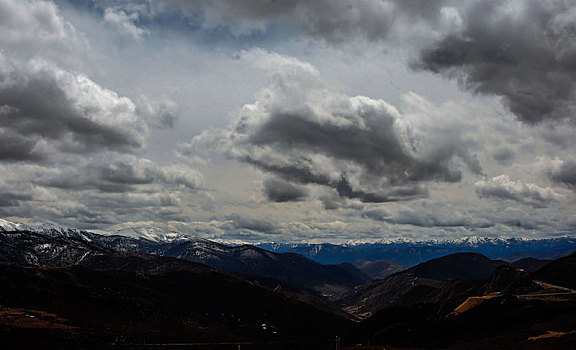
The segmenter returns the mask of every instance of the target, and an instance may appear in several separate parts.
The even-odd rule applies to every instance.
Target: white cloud
[[[104,12],[104,21],[111,26],[117,30],[120,35],[130,38],[138,42],[142,41],[144,37],[149,34],[148,30],[140,27],[136,24],[139,18],[138,12],[128,13],[120,9],[108,8]]]
[[[147,131],[146,123],[137,113],[135,105],[131,100],[101,86],[82,74],[67,71],[45,61],[38,59],[23,63],[11,63],[0,55],[0,103],[3,107],[2,112],[6,120],[0,127],[2,131],[36,144],[41,139],[54,143],[61,151],[79,153],[107,150],[136,151],[144,148]]]
[[[460,125],[444,127],[436,119],[424,125],[436,127],[415,129],[396,108],[385,101],[364,96],[348,96],[329,87],[321,80],[317,69],[309,64],[289,57],[257,49],[251,52],[243,52],[240,56],[269,71],[269,85],[257,93],[255,103],[244,106],[235,113],[230,126],[226,129],[208,131],[193,139],[192,144],[217,148],[232,158],[255,166],[264,171],[296,183],[321,185],[337,190],[341,197],[355,198],[368,202],[382,202],[423,196],[419,183],[423,181],[457,181],[462,177],[453,160],[461,159],[475,172],[481,171],[477,159],[471,154]],[[412,105],[431,104],[412,93],[408,98],[415,101]]]
[[[500,175],[487,180],[482,180],[475,183],[476,192],[480,198],[493,198],[511,200],[532,206],[536,208],[546,207],[550,202],[562,200],[563,196],[552,189],[548,187],[542,187],[533,183],[524,183],[520,181],[512,181],[508,175]]]
[[[88,56],[90,52],[90,47],[84,36],[80,33],[68,22],[63,19],[57,6],[52,1],[10,0],[5,0],[0,3],[0,48],[4,49],[4,54],[25,59],[33,58],[40,54],[55,61],[73,63]]]

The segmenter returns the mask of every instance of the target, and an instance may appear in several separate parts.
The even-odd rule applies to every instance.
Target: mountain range
[[[326,243],[317,244],[307,243],[264,243],[255,245],[274,252],[294,252],[305,256],[321,263],[328,263],[355,262],[359,260],[375,261],[380,260],[388,260],[404,266],[412,266],[436,258],[450,254],[461,252],[473,252],[481,254],[493,259],[499,259],[507,261],[513,261],[529,257],[534,257],[540,259],[556,259],[570,254],[576,250],[576,238],[572,236],[565,236],[552,238],[534,239],[478,237],[474,236],[460,239],[444,240],[415,241],[402,239],[394,240],[385,240],[369,243],[351,243],[344,245],[337,245]]]
[[[351,242],[344,244],[318,243],[258,243],[251,246],[277,253],[295,253],[322,264],[356,263],[359,259],[371,262],[382,260],[402,266],[412,266],[438,257],[461,252],[475,252],[493,259],[498,259],[510,262],[531,257],[543,260],[553,260],[569,255],[576,251],[576,235],[534,239],[521,238],[465,237],[460,239],[415,241],[406,239],[389,239],[368,243],[364,242],[360,243]],[[101,243],[118,247],[125,245],[128,249],[144,251],[151,246],[166,244],[193,242],[209,242],[223,246],[237,246],[237,244],[225,244],[197,238],[179,232],[163,230],[155,227],[136,227],[98,234],[63,226],[48,224],[33,227],[0,219],[0,230],[24,230],[58,236],[76,237],[82,239],[95,240]],[[166,246],[158,251],[167,250]]]
[[[492,257],[475,252],[453,252],[410,266],[402,265],[392,260],[358,260],[353,263],[323,264],[293,252],[274,252],[248,245],[232,246],[158,230],[145,234],[133,229],[126,235],[96,233],[51,225],[35,227],[0,221],[0,343],[9,348],[109,346],[113,344],[135,347],[145,344],[201,343],[208,349],[240,345],[256,349],[301,349],[334,348],[336,335],[343,344],[361,348],[358,344],[411,349],[528,348],[572,349],[576,343],[576,253],[552,261],[530,257],[511,262],[493,257],[511,250],[500,246],[506,242],[533,252],[569,251],[572,238],[537,240],[478,240],[464,244],[469,248],[492,249]],[[370,245],[307,245],[321,256],[346,252],[375,252],[376,247],[390,247],[391,242],[380,242]],[[397,256],[406,256],[406,249],[435,247],[432,242],[398,242]],[[448,247],[464,246],[460,242],[440,243],[436,253]],[[390,254],[391,250],[384,249],[381,255]]]

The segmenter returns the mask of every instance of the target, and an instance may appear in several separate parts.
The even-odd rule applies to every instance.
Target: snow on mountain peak
[[[189,240],[193,237],[173,231],[169,231],[156,227],[131,227],[111,232],[111,234],[118,235],[138,239],[143,239],[154,242],[159,243],[170,243],[176,241],[182,241]]]
[[[25,224],[7,221],[7,220],[0,219],[0,229],[4,231],[20,231],[27,230],[32,231],[33,229]]]

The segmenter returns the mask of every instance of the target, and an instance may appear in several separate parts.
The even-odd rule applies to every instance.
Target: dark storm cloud
[[[66,190],[74,191],[97,190],[103,192],[113,193],[130,192],[135,191],[134,187],[129,185],[121,184],[107,183],[103,181],[98,181],[93,179],[79,178],[79,174],[73,174],[69,175],[63,175],[58,177],[35,181],[38,185]]]
[[[565,161],[561,166],[554,170],[550,172],[550,178],[559,183],[567,185],[573,188],[576,188],[576,161]]]
[[[239,158],[239,160],[257,167],[267,172],[275,174],[286,180],[302,184],[307,184],[311,183],[323,185],[330,185],[332,182],[328,176],[314,173],[312,163],[306,159],[301,159],[290,165],[283,165],[275,164],[273,160],[261,160],[255,159],[250,156],[246,156]]]
[[[269,201],[276,202],[292,202],[304,200],[307,195],[307,191],[302,187],[297,186],[288,182],[274,178],[270,178],[263,182],[263,190],[267,197]]]
[[[365,203],[378,203],[391,202],[427,197],[428,193],[427,189],[421,186],[413,184],[411,185],[391,188],[377,192],[373,192],[369,193],[361,191],[354,190],[348,181],[347,177],[344,174],[336,187],[336,191],[341,198],[358,199]]]
[[[0,192],[0,207],[10,207],[19,206],[21,201],[31,201],[33,198],[33,196],[29,194],[23,194],[15,193],[3,192],[5,193]]]
[[[253,165],[286,181],[298,184],[313,184],[325,186],[338,193],[341,198],[357,199],[366,202],[386,202],[421,198],[428,193],[420,184],[430,181],[455,182],[461,180],[461,173],[456,164],[459,159],[475,173],[482,173],[479,162],[469,149],[471,145],[464,136],[465,130],[451,130],[447,132],[441,128],[433,127],[434,131],[424,130],[428,135],[422,135],[410,127],[398,110],[384,101],[361,96],[351,97],[331,90],[323,84],[316,69],[310,64],[259,49],[241,53],[245,58],[254,60],[256,65],[277,72],[270,78],[270,85],[257,94],[257,103],[245,106],[237,112],[237,116],[228,130],[214,129],[195,137],[191,145],[198,144],[218,149],[233,158]],[[427,105],[420,99],[412,95],[413,103]]]
[[[38,142],[36,138],[25,138],[19,135],[7,132],[0,129],[0,161],[40,161],[45,159],[45,155],[38,150],[36,146]],[[2,119],[0,113],[0,121]]]
[[[141,149],[144,145],[143,135],[146,131],[146,127],[135,113],[134,106],[131,101],[99,86],[84,76],[62,70],[44,62],[36,61],[23,65],[11,65],[0,55],[0,115],[1,121],[0,130],[7,141],[12,143],[13,147],[1,151],[3,159],[19,159],[33,160],[41,156],[34,149],[34,145],[41,139],[53,143],[62,151],[72,153],[90,153],[108,150],[131,152]]]
[[[277,165],[271,157],[257,160],[247,157],[241,159],[267,172],[274,173],[284,179],[304,184],[311,183],[328,186],[336,189],[342,198],[359,199],[365,202],[383,202],[417,198],[424,194],[417,185],[410,186],[413,190],[407,191],[405,186],[423,181],[435,180],[451,182],[459,181],[461,176],[459,171],[453,169],[450,165],[451,161],[458,153],[458,149],[445,149],[435,154],[429,159],[418,159],[408,152],[400,139],[394,126],[395,118],[380,111],[368,107],[360,111],[361,117],[366,126],[362,127],[354,124],[343,126],[324,121],[315,120],[314,116],[304,116],[288,113],[272,113],[267,121],[258,127],[248,138],[249,145],[285,154],[295,151],[303,156],[292,159],[290,165]],[[321,154],[335,161],[349,162],[361,167],[365,180],[390,187],[379,191],[369,191],[353,188],[349,182],[326,174],[319,165],[310,160],[313,154]],[[398,186],[403,186],[403,190],[392,190]]]
[[[39,185],[69,190],[81,191],[95,189],[102,192],[117,193],[146,191],[147,187],[160,184],[166,187],[180,186],[189,190],[195,190],[201,187],[202,181],[202,175],[193,169],[181,166],[168,166],[162,167],[150,160],[131,156],[125,156],[114,159],[104,158],[100,159],[96,158],[87,164],[78,164],[73,169],[67,168],[56,173],[51,173],[34,181]]]
[[[276,224],[268,220],[260,219],[251,217],[247,217],[235,214],[226,217],[226,220],[232,221],[232,225],[227,229],[247,230],[260,232],[265,233],[275,233],[277,226]]]
[[[404,184],[411,181],[419,181],[435,179],[452,182],[460,180],[460,174],[449,168],[448,163],[457,150],[448,150],[444,153],[438,153],[434,159],[428,160],[419,160],[410,155],[400,140],[394,125],[394,117],[368,106],[359,112],[366,127],[353,124],[344,126],[317,120],[312,116],[307,116],[284,113],[272,113],[267,122],[262,124],[248,139],[249,144],[257,146],[270,146],[277,150],[288,149],[294,149],[315,154],[322,154],[334,159],[353,162],[360,165],[371,175],[386,177],[388,183],[393,186]],[[310,172],[296,166],[292,169],[299,169],[298,175],[288,177],[320,184],[327,183],[324,178],[310,177]],[[266,170],[276,172],[275,169],[261,167]],[[278,171],[279,175],[285,175],[285,171]]]
[[[572,1],[544,1],[487,0],[476,2],[465,11],[463,29],[457,33],[453,33],[421,52],[419,61],[414,64],[415,68],[431,71],[458,80],[463,89],[481,94],[501,96],[512,112],[522,121],[533,124],[548,120],[573,119],[576,85],[576,42],[574,34],[576,30],[576,3]]]
[[[495,150],[492,154],[493,159],[500,163],[500,164],[507,165],[511,165],[514,161],[516,157],[515,153],[512,149],[505,147]]]

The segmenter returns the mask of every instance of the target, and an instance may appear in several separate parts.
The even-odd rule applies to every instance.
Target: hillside
[[[533,274],[534,278],[550,283],[569,288],[576,289],[576,252],[571,255],[563,258],[561,258],[549,263]]]
[[[432,259],[428,261],[417,265],[400,273],[407,275],[433,279],[447,282],[454,279],[483,279],[488,277],[500,266],[505,264],[505,262],[492,260],[480,254],[474,253],[458,253],[445,256],[440,258]]]
[[[223,271],[236,272],[270,277],[310,289],[327,296],[333,297],[341,295],[359,285],[370,281],[370,277],[350,264],[336,265],[323,265],[295,253],[273,253],[257,247],[246,245],[232,247],[203,240],[190,241],[153,246],[148,252],[158,255],[178,258],[201,263]]]
[[[393,274],[401,271],[407,268],[406,267],[388,260],[366,261],[368,260],[357,260],[353,265],[373,279],[383,279]]]
[[[0,316],[0,342],[6,345],[13,343],[35,346],[57,342],[61,346],[75,344],[125,344],[238,341],[243,340],[322,340],[332,338],[349,326],[348,320],[287,297],[281,293],[270,291],[236,277],[212,271],[185,270],[146,274],[123,271],[109,271],[89,269],[84,267],[48,268],[11,265],[0,265],[0,298],[4,310],[32,315],[40,313],[50,314],[68,327],[58,327],[52,323],[53,327],[27,326],[25,319],[19,320]]]
[[[340,301],[341,305],[350,312],[359,315],[368,315],[382,308],[394,305],[403,305],[417,303],[445,284],[455,279],[480,280],[488,278],[497,268],[506,263],[491,260],[479,254],[471,253],[457,253],[423,263],[390,276],[383,280],[377,281],[358,287],[352,292],[343,297]]]

